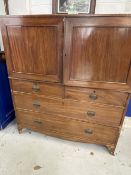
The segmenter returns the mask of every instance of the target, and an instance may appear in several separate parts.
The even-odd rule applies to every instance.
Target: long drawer
[[[83,120],[86,121],[90,122],[103,124],[111,126],[119,126],[122,118],[123,116],[124,109],[119,107],[112,106],[112,107],[105,105],[101,106],[101,105],[84,102],[82,103],[70,100],[65,100],[64,103],[64,108],[67,115],[72,113],[75,118],[78,118]]]
[[[35,113],[31,112],[19,111],[18,110],[16,111],[17,119],[18,123],[24,128],[25,127],[29,128],[35,131],[41,132],[49,135],[56,136],[61,138],[66,139],[77,141],[88,142],[92,142],[102,144],[110,144],[115,143],[117,137],[119,132],[119,130],[118,128],[106,127],[101,125],[93,124],[85,122],[82,122],[70,119],[66,117],[60,117],[56,115]]]
[[[42,113],[44,112],[48,112],[54,114],[67,116],[67,117],[79,120],[90,122],[103,124],[111,126],[115,126],[120,124],[123,113],[123,108],[117,107],[112,106],[112,108],[108,107],[107,105],[103,106],[95,104],[89,103],[79,103],[71,100],[57,99],[53,98],[41,97],[37,95],[28,94],[22,93],[14,93],[14,100],[16,109],[23,109],[37,111]]]
[[[11,84],[12,86],[12,90],[15,91],[20,92],[31,93],[35,94],[48,96],[53,97],[63,98],[64,94],[64,87],[62,85],[54,83],[45,83],[34,81],[35,82],[30,81],[18,80],[14,79],[10,79]]]
[[[128,96],[128,93],[116,92],[109,90],[92,89],[88,88],[66,87],[65,90],[65,98],[70,99],[81,101],[85,101],[94,102],[105,104],[119,106],[125,106]]]

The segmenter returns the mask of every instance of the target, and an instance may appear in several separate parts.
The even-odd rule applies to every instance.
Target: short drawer
[[[83,122],[78,121],[70,119],[66,117],[60,117],[56,115],[35,113],[31,112],[16,111],[17,120],[19,124],[23,127],[32,129],[32,130],[47,134],[47,135],[56,136],[65,139],[74,140],[72,141],[92,142],[102,144],[114,144],[118,136],[119,130],[118,128],[107,127],[105,126]]]
[[[85,101],[94,102],[105,104],[119,106],[125,106],[127,98],[128,98],[128,94],[126,93],[116,92],[108,90],[89,89],[89,88],[66,87],[65,92],[65,98],[70,99],[81,101]]]
[[[41,97],[40,95],[32,94],[18,93],[14,92],[13,95],[15,106],[16,109],[23,109],[35,111],[42,112],[48,111],[46,112],[53,112],[57,109],[62,108],[63,104],[63,103],[62,99],[53,98],[49,98],[44,96]]]
[[[19,80],[11,79],[10,82],[11,80],[12,90],[15,91],[20,92],[31,93],[41,95],[49,96],[54,97],[63,98],[64,92],[64,88],[63,86],[59,84],[53,83],[52,84],[50,83],[35,82]]]

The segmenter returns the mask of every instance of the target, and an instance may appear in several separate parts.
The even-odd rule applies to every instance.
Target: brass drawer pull
[[[87,114],[89,117],[93,117],[97,114],[93,111],[88,111]]]
[[[42,124],[42,122],[37,120],[35,120],[34,123],[38,124]]]
[[[35,92],[39,92],[40,90],[40,86],[37,84],[33,84],[32,91]]]
[[[34,107],[39,108],[41,107],[39,106],[41,106],[39,102],[34,102],[33,105]]]
[[[93,134],[93,130],[91,129],[86,129],[83,131],[87,134]]]
[[[93,100],[97,100],[98,98],[98,97],[95,93],[91,93],[89,96],[90,99]]]

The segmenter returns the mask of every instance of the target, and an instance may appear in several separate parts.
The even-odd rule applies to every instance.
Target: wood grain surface
[[[95,143],[104,144],[110,143],[111,144],[115,142],[117,137],[118,131],[119,131],[117,128],[107,127],[100,125],[83,122],[78,121],[69,119],[65,117],[61,117],[61,118],[52,114],[52,115],[47,114],[43,114],[28,112],[16,111],[18,124],[19,122],[23,128],[25,127],[40,132],[50,135],[54,135],[61,138],[77,141],[87,142],[91,142]]]
[[[28,128],[34,131],[61,138],[76,141],[101,144],[106,146],[111,154],[114,154],[117,143],[124,119],[126,109],[128,104],[128,100],[131,92],[131,54],[130,50],[131,40],[131,15],[64,15],[42,15],[8,16],[0,17],[0,21],[7,65],[12,93],[13,100],[16,112],[16,117],[20,134],[23,128]]]

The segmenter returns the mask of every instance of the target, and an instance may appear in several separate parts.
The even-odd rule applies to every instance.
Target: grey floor
[[[15,121],[10,124],[5,130],[0,131],[0,175],[131,175],[131,118],[126,118],[121,134],[118,144],[116,149],[115,156],[110,155],[107,150],[103,147],[98,145],[88,144],[66,141],[46,136],[45,135],[33,132],[31,134],[27,131],[20,135],[18,134],[17,127]]]

